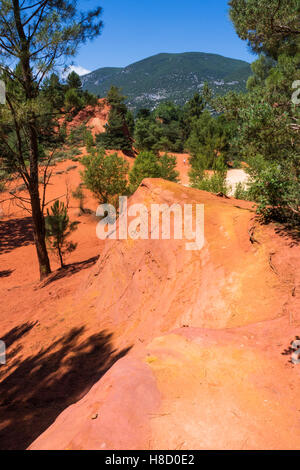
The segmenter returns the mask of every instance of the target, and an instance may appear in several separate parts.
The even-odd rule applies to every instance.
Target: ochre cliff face
[[[148,339],[159,333],[185,325],[196,327],[217,329],[230,328],[272,319],[285,315],[288,303],[293,301],[293,290],[296,284],[296,270],[298,251],[285,247],[279,237],[274,241],[272,232],[256,223],[251,204],[220,198],[213,195],[160,180],[145,180],[129,202],[129,206],[140,202],[150,208],[150,204],[204,204],[205,236],[204,247],[198,251],[186,251],[187,240],[108,240],[98,263],[88,282],[88,288],[93,290],[98,298],[96,304],[100,319],[110,321],[114,329],[119,329],[129,340],[131,330],[133,337]]]

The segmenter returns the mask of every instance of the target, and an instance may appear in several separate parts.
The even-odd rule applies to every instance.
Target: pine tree
[[[64,101],[66,111],[68,114],[71,110],[73,111],[73,115],[77,115],[78,111],[82,109],[84,105],[84,102],[82,98],[76,89],[72,88],[68,89],[65,95],[65,103]]]
[[[64,266],[64,259],[67,254],[73,252],[76,248],[77,245],[67,240],[70,235],[77,229],[77,222],[70,222],[67,212],[67,208],[65,207],[64,203],[57,200],[52,206],[50,212],[47,208],[47,215],[45,220],[46,230],[46,236],[50,249],[55,252],[61,263],[61,268],[65,267]]]
[[[252,64],[253,75],[248,81],[248,95],[232,93],[215,100],[215,109],[223,114],[226,119],[236,122],[239,127],[233,143],[249,165],[251,197],[258,203],[258,211],[265,219],[274,218],[281,221],[288,221],[299,226],[300,214],[300,161],[299,108],[292,101],[293,84],[299,76],[300,55],[299,22],[299,2],[295,0],[271,0],[267,2],[260,0],[230,0],[230,14],[238,34],[242,39],[247,40],[253,51],[261,53],[261,57]]]
[[[136,148],[140,151],[151,151],[157,153],[160,149],[160,145],[161,139],[163,135],[162,129],[158,122],[157,122],[151,117],[141,117],[135,121],[135,128],[134,139]]]
[[[175,169],[177,164],[177,161],[175,156],[165,154],[160,157],[159,161],[160,169],[160,177],[167,180],[175,182],[179,182],[179,172]]]
[[[99,7],[92,11],[79,12],[76,8],[77,4],[75,0],[58,1],[44,0],[34,2],[27,0],[8,0],[0,2],[0,70],[4,76],[8,88],[7,99],[7,105],[0,107],[0,118],[3,125],[0,131],[0,138],[2,145],[6,147],[6,151],[16,172],[21,176],[28,191],[30,200],[36,249],[39,263],[41,279],[50,273],[50,265],[45,240],[44,198],[41,198],[39,190],[39,142],[41,115],[48,116],[47,102],[41,107],[41,85],[44,79],[59,60],[74,55],[79,44],[97,36],[101,32],[102,22],[98,20],[102,12]],[[7,139],[7,135],[4,131],[5,126],[9,126],[12,137],[17,145],[9,146]],[[13,65],[17,62],[22,74],[16,74]],[[9,86],[10,82],[17,86]]]
[[[60,110],[64,107],[65,86],[61,82],[58,75],[54,73],[52,73],[49,78],[47,76],[42,85],[41,89],[47,100],[49,100],[55,110]]]
[[[144,178],[158,178],[161,176],[161,172],[157,156],[153,153],[144,151],[144,152],[139,153],[130,172],[129,176],[131,191],[134,192],[138,187]]]
[[[260,0],[229,0],[230,12],[230,16],[234,24],[236,31],[240,38],[247,41],[252,50],[256,53],[264,53],[274,59],[278,59],[279,55],[286,54],[293,56],[299,52],[299,43],[300,25],[299,21],[300,9],[300,5],[298,0]]]
[[[110,106],[110,109],[108,118],[108,122],[105,127],[105,132],[102,134],[98,134],[96,141],[106,149],[122,150],[126,153],[132,153],[132,140],[129,129],[127,119],[129,119],[128,112],[125,102],[125,98],[117,87],[112,86],[107,95],[107,101]]]
[[[74,71],[72,71],[67,77],[67,79],[66,84],[68,89],[73,89],[77,91],[77,92],[81,92],[82,90],[82,83],[79,75]]]

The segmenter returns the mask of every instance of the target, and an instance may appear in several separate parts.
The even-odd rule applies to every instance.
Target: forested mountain
[[[227,58],[219,55],[196,52],[173,54],[162,53],[145,59],[123,68],[101,68],[82,77],[83,87],[101,97],[105,97],[111,85],[119,86],[128,99],[127,104],[133,111],[145,107],[154,108],[160,101],[170,100],[182,105],[198,91],[200,92],[205,82],[209,83],[215,94],[223,94],[230,90],[244,90],[248,78],[251,74],[250,65],[246,62],[239,60]]]

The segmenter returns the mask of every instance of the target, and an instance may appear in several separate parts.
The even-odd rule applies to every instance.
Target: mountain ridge
[[[183,53],[160,53],[146,58],[123,67],[106,67],[98,69],[82,77],[83,87],[101,97],[105,96],[111,85],[119,86],[127,97],[128,107],[134,111],[144,107],[154,108],[162,101],[170,100],[181,106],[196,92],[200,90],[207,81],[215,94],[223,94],[230,90],[242,91],[246,89],[246,82],[251,73],[250,63],[241,60],[229,58],[216,54],[200,52],[185,52]]]

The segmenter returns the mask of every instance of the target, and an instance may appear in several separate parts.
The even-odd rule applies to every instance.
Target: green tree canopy
[[[67,254],[69,254],[75,250],[77,245],[67,240],[69,237],[77,228],[78,222],[70,222],[70,220],[67,212],[67,208],[64,203],[57,200],[50,209],[47,209],[47,214],[45,222],[46,228],[46,236],[48,244],[51,250],[55,252],[60,262],[62,269],[64,266],[64,261]]]
[[[234,24],[237,33],[241,39],[246,40],[254,52],[259,53],[265,53],[275,59],[282,53],[293,55],[299,52],[299,43],[300,25],[299,21],[300,11],[300,4],[298,0],[229,0],[230,12],[230,16]]]
[[[6,149],[6,156],[10,158],[15,171],[21,176],[28,191],[32,214],[35,244],[39,262],[41,279],[50,273],[50,265],[45,240],[44,198],[40,196],[39,187],[39,164],[40,160],[39,135],[43,133],[40,126],[49,116],[49,102],[44,101],[41,107],[42,96],[41,91],[43,80],[52,70],[54,65],[75,55],[78,46],[82,43],[97,36],[102,30],[101,7],[88,11],[79,11],[75,0],[21,0],[3,0],[0,4],[0,69],[7,86],[7,106],[1,106],[0,116],[1,122],[0,137],[1,143]],[[44,184],[47,179],[44,172]]]
[[[248,94],[239,94],[232,93],[222,98],[214,100],[216,110],[223,113],[225,118],[237,124],[237,131],[233,143],[236,149],[249,164],[251,198],[258,202],[258,210],[265,218],[274,217],[280,220],[300,221],[300,164],[299,107],[292,102],[293,84],[299,77],[300,52],[299,43],[299,1],[273,0],[266,2],[259,0],[232,0],[230,14],[240,38],[248,41],[253,50],[264,54],[252,64],[253,75],[248,81]]]
[[[74,71],[72,71],[67,77],[67,82],[66,80],[67,88],[72,89],[73,89],[80,92],[82,89],[82,83],[79,75]]]
[[[179,173],[175,170],[176,166],[176,157],[170,156],[166,154],[160,157],[156,154],[148,151],[144,151],[139,154],[135,160],[133,167],[130,172],[129,176],[131,191],[135,191],[141,183],[144,178],[163,178],[172,181],[177,182],[178,180]]]
[[[93,152],[82,159],[82,164],[86,167],[82,175],[83,181],[86,187],[94,193],[100,203],[115,202],[115,197],[121,195],[127,195],[127,177],[129,166],[127,162],[116,154],[106,155],[104,150],[102,149]]]
[[[117,87],[112,86],[107,95],[107,101],[110,106],[110,109],[108,118],[108,122],[105,126],[105,132],[97,135],[97,142],[106,149],[121,150],[127,153],[131,153],[132,149],[132,139],[130,133],[133,129],[131,116],[130,118],[125,102],[125,98]]]

